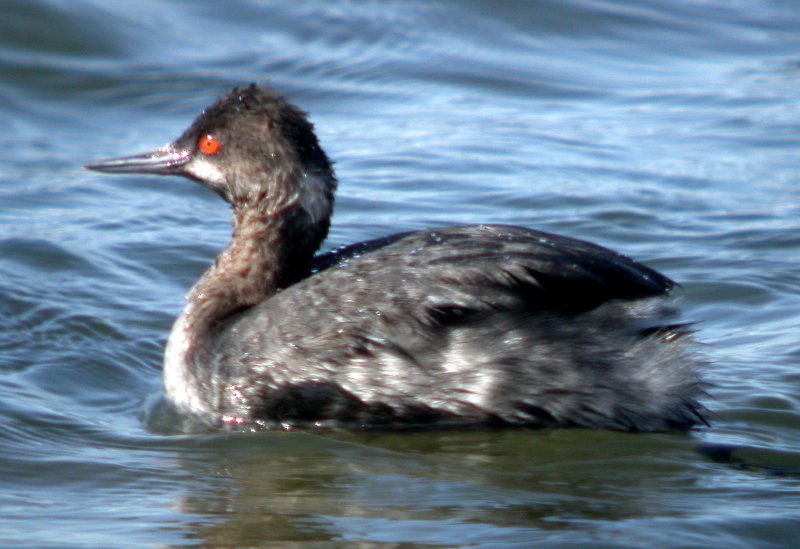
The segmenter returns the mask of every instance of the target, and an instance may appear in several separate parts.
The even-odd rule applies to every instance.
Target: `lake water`
[[[800,6],[792,0],[453,2],[358,2],[3,0],[0,33],[0,340],[0,545],[45,547],[212,546],[338,547],[524,547],[541,546],[777,547],[795,545],[800,530]],[[152,149],[177,136],[201,109],[232,86],[267,81],[311,113],[324,147],[337,162],[340,190],[328,248],[408,229],[478,222],[513,223],[591,240],[642,260],[682,283],[681,314],[695,324],[706,358],[712,426],[687,434],[630,434],[568,430],[311,435],[300,433],[170,435],[153,432],[141,418],[148,398],[159,392],[162,346],[185,293],[229,237],[228,209],[215,195],[182,179],[101,176],[81,169],[86,162]]]

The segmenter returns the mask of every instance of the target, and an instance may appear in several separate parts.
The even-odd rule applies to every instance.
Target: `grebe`
[[[638,431],[685,429],[705,421],[698,399],[702,390],[685,328],[669,323],[663,298],[676,284],[654,270],[607,249],[580,240],[513,226],[475,225],[397,234],[314,256],[328,232],[337,180],[306,115],[269,88],[253,85],[231,91],[200,114],[177,140],[153,152],[87,165],[89,169],[107,173],[181,175],[213,190],[232,206],[233,234],[228,246],[189,292],[186,306],[171,330],[164,359],[164,394],[175,409],[212,425],[254,429],[261,428],[437,426],[490,426],[575,427]]]

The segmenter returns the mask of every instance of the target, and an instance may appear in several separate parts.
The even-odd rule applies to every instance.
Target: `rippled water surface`
[[[800,9],[795,1],[740,1],[357,2],[5,0],[0,28],[0,301],[0,544],[73,547],[168,545],[340,547],[723,546],[792,546],[800,533],[800,45]],[[311,435],[300,433],[165,435],[151,431],[141,417],[148,397],[159,392],[162,348],[184,294],[229,237],[228,211],[215,195],[181,179],[103,176],[82,170],[84,162],[151,149],[177,136],[201,108],[233,85],[268,81],[312,114],[323,145],[337,162],[340,190],[328,248],[407,229],[475,222],[512,223],[586,238],[643,260],[684,284],[681,309],[703,343],[713,425],[689,434],[632,435],[568,430]]]

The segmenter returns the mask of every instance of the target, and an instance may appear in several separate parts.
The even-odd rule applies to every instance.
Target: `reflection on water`
[[[261,540],[356,541],[445,545],[475,542],[501,543],[587,540],[589,532],[605,532],[619,543],[650,539],[639,531],[643,528],[668,536],[677,546],[705,536],[706,525],[691,523],[710,509],[723,507],[737,522],[750,506],[745,491],[732,487],[747,477],[732,470],[716,472],[718,488],[711,494],[705,480],[690,470],[699,460],[688,437],[569,431],[507,431],[503,432],[451,432],[360,435],[342,434],[334,438],[297,434],[276,434],[254,439],[209,439],[202,448],[185,455],[184,468],[207,485],[205,490],[189,492],[174,502],[182,513],[205,517],[191,531],[206,544],[249,545]],[[762,479],[760,489],[780,488],[780,481]],[[767,505],[774,513],[783,514],[780,505]],[[781,542],[777,531],[771,541]]]
[[[193,494],[180,502],[182,511],[221,518],[196,532],[211,545],[231,539],[242,545],[261,539],[358,539],[373,541],[447,544],[459,537],[458,530],[464,523],[493,540],[513,541],[522,531],[529,537],[539,530],[563,530],[575,526],[570,517],[617,519],[664,514],[665,518],[683,516],[678,506],[664,506],[664,493],[658,497],[658,511],[643,502],[651,496],[649,488],[665,473],[682,467],[668,462],[678,454],[683,460],[693,459],[686,438],[654,439],[655,445],[640,444],[648,438],[605,433],[529,433],[514,431],[502,433],[437,433],[363,436],[345,435],[346,443],[304,435],[275,435],[250,444],[226,442],[213,459],[185,463],[194,477],[212,477],[213,493]],[[618,487],[606,493],[592,489],[599,474]],[[680,497],[693,480],[674,486],[674,497]],[[648,465],[642,465],[641,448],[649,449]]]

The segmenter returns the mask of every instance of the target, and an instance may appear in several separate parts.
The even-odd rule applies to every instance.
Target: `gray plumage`
[[[304,115],[268,89],[253,86],[233,91],[202,114],[177,142],[153,153],[92,165],[92,169],[120,173],[140,172],[184,175],[208,185],[233,205],[234,233],[231,243],[189,294],[189,304],[172,331],[165,361],[166,396],[180,409],[216,424],[264,428],[507,425],[602,428],[641,431],[687,428],[704,421],[697,399],[702,390],[686,329],[670,323],[671,310],[663,298],[675,284],[661,274],[607,249],[575,239],[510,226],[478,225],[395,235],[313,257],[328,228],[336,182],[329,162]],[[198,140],[212,135],[221,148],[207,155],[198,151]]]

